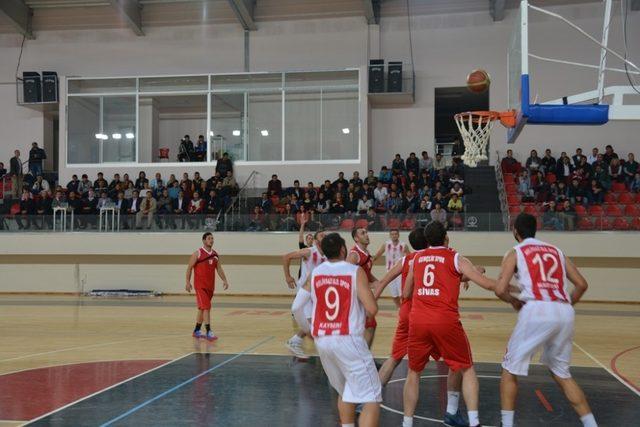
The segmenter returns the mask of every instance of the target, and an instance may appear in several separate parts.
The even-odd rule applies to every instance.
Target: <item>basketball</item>
[[[476,69],[471,72],[467,77],[467,88],[472,92],[476,93],[480,93],[485,92],[489,88],[490,84],[490,77],[488,73],[484,70],[480,69]]]

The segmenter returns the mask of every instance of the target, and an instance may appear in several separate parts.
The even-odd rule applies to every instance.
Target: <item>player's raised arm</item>
[[[565,257],[565,262],[567,273],[566,271],[567,277],[575,287],[571,295],[571,302],[574,306],[581,298],[588,288],[588,284],[585,278],[579,271],[573,262],[567,257]]]
[[[367,275],[364,270],[358,266],[356,278],[357,286],[357,294],[358,298],[364,307],[367,315],[370,317],[375,316],[378,310],[378,306],[373,294],[369,286],[369,283]]]
[[[226,275],[223,269],[222,264],[219,258],[218,259],[216,270],[218,275],[222,280],[223,282],[223,289],[226,290],[229,288],[228,279],[227,281]]]
[[[192,288],[191,282],[191,278],[192,272],[197,262],[198,256],[197,252],[194,252],[190,257],[186,272],[186,282],[185,289],[187,292],[191,292]]]
[[[385,248],[385,244],[383,243],[378,250],[373,256],[372,258],[372,262],[374,262],[380,257],[381,257],[384,252]]]
[[[405,299],[409,299],[412,297],[414,285],[414,275],[413,268],[410,268],[406,278],[403,292],[402,297]]]
[[[290,289],[295,289],[296,285],[296,280],[291,275],[289,270],[292,259],[298,259],[307,258],[310,254],[310,248],[306,248],[300,250],[291,252],[283,255],[283,267],[285,279]]]
[[[402,273],[403,259],[401,259],[386,273],[384,277],[375,283],[374,298],[378,299],[388,284],[392,282],[395,279]]]
[[[475,265],[465,257],[458,255],[458,268],[460,273],[462,273],[463,277],[477,284],[483,288],[489,290],[494,290],[497,284],[496,281],[487,277],[477,269]]]
[[[300,226],[298,238],[299,244],[300,246],[305,245],[306,247],[304,236],[305,226],[307,221],[306,219],[306,215],[302,215],[300,221]]]

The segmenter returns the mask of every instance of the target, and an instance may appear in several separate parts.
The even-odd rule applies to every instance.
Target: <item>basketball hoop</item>
[[[472,167],[476,167],[480,161],[487,160],[486,150],[494,122],[498,119],[504,127],[515,127],[516,121],[516,115],[515,110],[505,112],[487,111],[476,111],[459,113],[454,116],[456,123],[465,145],[465,151],[461,158],[466,166]]]

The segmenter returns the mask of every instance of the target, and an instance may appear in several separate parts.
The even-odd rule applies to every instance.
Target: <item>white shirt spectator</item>
[[[363,201],[365,200],[361,199],[358,202],[357,209],[359,212],[362,211],[368,211],[369,208],[373,207],[373,204],[371,200]]]
[[[386,199],[388,196],[388,192],[386,187],[382,187],[374,189],[374,197],[376,201],[380,204],[383,204]]]
[[[431,170],[433,165],[433,159],[429,157],[425,159],[423,157],[419,159],[419,165],[420,171],[425,170]]]
[[[587,156],[587,163],[591,165],[597,161],[597,155],[589,154],[591,155]]]

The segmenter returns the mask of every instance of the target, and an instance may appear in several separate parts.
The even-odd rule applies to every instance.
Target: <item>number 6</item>
[[[435,268],[435,264],[428,264],[425,269],[423,277],[423,284],[425,287],[429,287],[433,286],[435,279],[435,275],[432,270]]]

